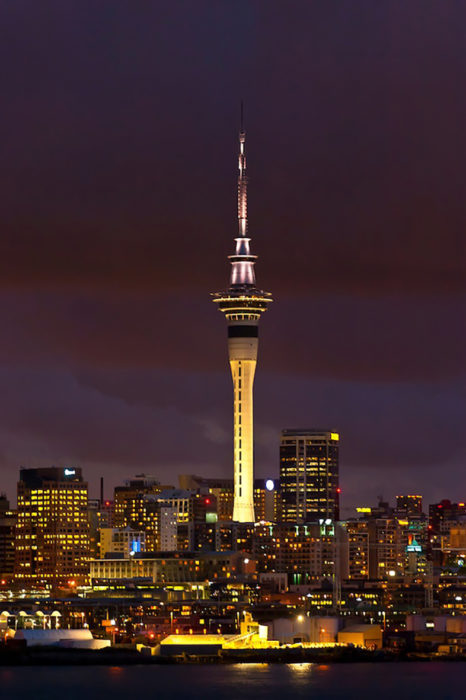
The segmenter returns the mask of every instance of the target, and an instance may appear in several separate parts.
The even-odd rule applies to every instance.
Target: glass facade
[[[286,430],[282,432],[280,448],[280,489],[282,501],[282,521],[293,523],[310,522],[322,519],[339,520],[339,436],[336,432],[305,430],[300,431]]]

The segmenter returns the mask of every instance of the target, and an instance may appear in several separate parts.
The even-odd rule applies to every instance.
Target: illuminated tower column
[[[234,409],[234,499],[233,520],[239,522],[254,522],[253,484],[254,480],[253,403],[253,388],[258,346],[258,320],[272,300],[270,293],[259,290],[256,286],[254,266],[256,258],[250,251],[247,216],[247,185],[245,147],[245,133],[241,122],[238,188],[238,217],[239,231],[236,240],[235,254],[229,257],[231,264],[230,286],[226,291],[213,294],[214,301],[225,315],[228,322],[228,351],[233,383]]]
[[[233,520],[240,522],[254,522],[253,484],[254,474],[253,411],[253,387],[257,356],[258,341],[257,334],[257,325],[228,325],[228,351],[233,383],[234,409],[234,501]]]

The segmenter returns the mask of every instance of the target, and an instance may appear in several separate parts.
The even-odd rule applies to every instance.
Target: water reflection
[[[266,663],[240,663],[238,664],[234,664],[233,667],[235,670],[240,671],[246,673],[259,670],[262,671],[268,670],[270,664]]]
[[[314,664],[307,662],[299,662],[297,663],[293,663],[287,664],[288,668],[298,675],[311,673],[310,672]]]
[[[297,662],[293,663],[287,664],[287,668],[291,673],[291,677],[290,682],[298,686],[302,686],[310,682],[315,683],[315,676],[313,672],[315,664],[307,662]]]

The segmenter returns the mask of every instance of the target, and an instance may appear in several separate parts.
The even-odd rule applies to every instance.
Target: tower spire
[[[254,268],[254,263],[257,257],[252,255],[250,249],[250,239],[248,235],[247,190],[247,174],[245,148],[246,134],[244,127],[244,118],[243,103],[241,100],[241,116],[239,137],[238,176],[237,194],[238,200],[237,204],[238,212],[238,236],[236,239],[235,254],[229,257],[231,264],[230,284],[233,288],[242,286],[255,287],[256,283]]]
[[[226,291],[213,294],[213,300],[228,321],[228,352],[233,384],[234,402],[234,501],[233,520],[239,522],[254,522],[254,510],[253,487],[254,480],[253,433],[253,386],[258,350],[258,321],[272,300],[271,294],[258,289],[256,285],[254,266],[256,258],[250,251],[247,223],[247,186],[243,108],[241,102],[241,119],[239,137],[238,214],[239,231],[236,240],[235,254],[228,257],[231,264],[230,286]]]
[[[243,101],[241,101],[241,117],[239,137],[239,158],[238,165],[239,169],[238,180],[238,214],[239,236],[243,238],[247,237],[247,229],[248,225],[247,218],[247,182],[246,165],[245,146],[246,134],[244,129],[243,112]]]

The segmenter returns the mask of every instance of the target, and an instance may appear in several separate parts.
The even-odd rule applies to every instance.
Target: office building
[[[116,554],[121,554],[126,558],[145,551],[145,533],[142,531],[135,531],[128,527],[126,528],[102,528],[100,531],[100,559],[109,555]]]
[[[275,522],[277,518],[279,492],[275,485],[275,481],[271,479],[254,479],[254,500],[255,522]]]
[[[256,525],[252,546],[252,554],[257,563],[258,571],[264,573],[287,573],[289,585],[304,585],[326,581],[334,583],[336,576],[347,578],[347,564],[348,552],[346,542],[346,533],[339,530],[335,524],[318,523],[294,525],[284,523],[273,525]]]
[[[105,528],[112,528],[114,519],[113,502],[107,500],[103,501],[100,499],[88,499],[88,506],[89,538],[90,558],[98,558],[100,554],[100,531]]]
[[[408,495],[404,496],[396,496],[396,509],[397,515],[403,516],[408,516],[413,515],[422,514],[422,496],[418,495]]]
[[[89,557],[88,490],[87,483],[83,480],[80,468],[64,468],[53,467],[41,469],[21,469],[18,485],[18,520],[16,529],[15,568],[15,580],[27,586],[50,587],[72,587],[86,583],[88,579]]]
[[[10,504],[5,494],[0,494],[0,585],[5,585],[11,581],[14,573],[15,551],[15,531],[17,520],[17,513],[10,508]]]
[[[217,516],[219,521],[231,521],[233,517],[234,491],[234,480],[226,478],[208,478],[192,475],[179,475],[179,485],[181,489],[190,490],[200,490],[205,493],[210,493],[215,497],[217,506]]]
[[[133,479],[127,480],[124,486],[116,486],[114,490],[114,527],[130,527],[137,530],[142,527],[147,516],[144,504],[144,496],[156,496],[166,489],[173,487],[161,485],[154,477],[143,474],[137,476]]]
[[[322,519],[339,520],[339,434],[333,431],[311,430],[288,430],[282,430],[280,448],[280,486],[282,514],[282,521],[292,523],[304,523]]]
[[[466,502],[454,503],[447,499],[445,499],[437,503],[429,505],[429,524],[432,535],[443,536],[447,535],[452,524],[459,522],[466,521]]]
[[[367,520],[349,520],[344,523],[348,539],[348,578],[352,580],[364,580],[369,578],[369,525]]]
[[[403,576],[405,571],[406,563],[407,529],[408,523],[404,520],[401,525],[397,517],[371,518],[368,523],[369,539],[369,578],[383,580]]]

